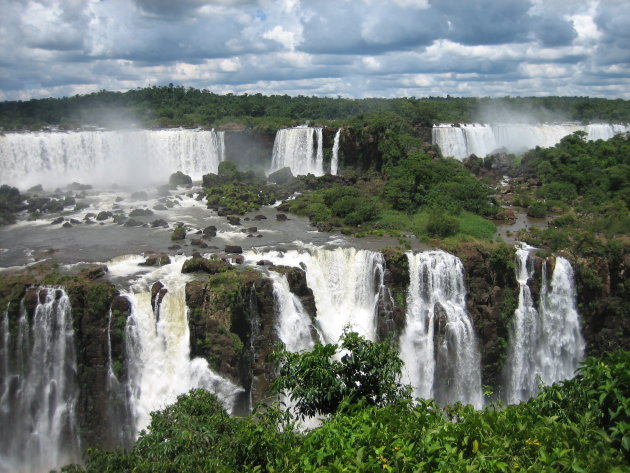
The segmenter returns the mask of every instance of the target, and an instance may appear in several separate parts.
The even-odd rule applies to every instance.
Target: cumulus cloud
[[[219,92],[320,95],[366,97],[370,96],[485,95],[586,95],[630,98],[630,2],[617,0],[235,0],[0,0],[2,12],[0,19],[0,100],[69,95],[103,89],[120,90],[170,82]]]

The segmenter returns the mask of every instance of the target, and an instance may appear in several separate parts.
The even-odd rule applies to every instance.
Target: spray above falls
[[[92,185],[113,184],[133,185],[167,180],[170,174],[180,171],[200,180],[203,174],[217,172],[219,164],[225,157],[224,132],[182,129],[164,130],[127,130],[105,131],[52,132],[7,133],[0,136],[0,183],[26,188],[40,183],[48,187],[67,185],[74,181]]]
[[[532,248],[524,245],[517,249],[516,260],[516,274],[519,285],[519,302],[511,323],[511,336],[508,351],[505,371],[506,385],[506,399],[508,403],[517,403],[528,399],[538,394],[538,384],[550,385],[559,381],[572,378],[584,354],[585,345],[581,332],[576,305],[575,286],[572,267],[566,258],[556,257],[550,284],[547,277],[547,261],[543,262],[542,268],[540,300],[537,309],[528,284],[534,276],[533,262],[529,255]]]
[[[434,398],[440,405],[458,402],[469,403],[480,409],[482,405],[480,358],[473,326],[466,310],[463,266],[458,258],[442,251],[429,251],[415,254],[408,253],[410,280],[407,298],[406,326],[400,337],[400,355],[405,364],[403,371],[403,382],[408,382],[412,385],[415,397]]]
[[[473,123],[460,125],[442,124],[432,127],[432,141],[439,146],[443,155],[462,160],[473,154],[479,157],[484,157],[496,152],[503,151],[510,153],[522,153],[537,146],[544,147],[553,147],[564,137],[577,131],[586,131],[588,140],[609,139],[618,133],[624,133],[630,131],[630,126],[624,125],[599,123],[586,125],[568,124],[487,124]]]
[[[323,135],[322,128],[316,127],[300,126],[294,128],[282,129],[277,131],[274,143],[270,173],[286,167],[290,168],[293,175],[301,175],[312,174],[316,176],[321,176],[324,174],[323,165]]]

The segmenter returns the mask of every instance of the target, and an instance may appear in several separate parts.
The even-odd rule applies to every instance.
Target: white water
[[[340,143],[341,128],[339,128],[336,133],[334,139],[332,152],[331,163],[331,168],[330,173],[333,175],[337,175],[338,171],[338,154]]]
[[[483,402],[480,373],[480,357],[473,327],[466,310],[463,268],[459,258],[441,251],[430,251],[415,254],[407,253],[409,263],[410,283],[407,299],[406,326],[400,338],[400,355],[405,364],[402,381],[412,385],[415,397],[426,398],[435,398],[438,403],[447,404],[459,401],[480,408]]]
[[[289,284],[285,275],[273,271],[268,274],[273,282],[273,287],[276,307],[276,311],[278,318],[276,329],[278,334],[278,338],[283,342],[287,350],[291,352],[305,351],[309,351],[313,348],[314,343],[311,331],[311,320],[309,315],[304,308],[299,298],[294,294],[290,290]]]
[[[24,189],[40,183],[50,190],[76,181],[85,184],[99,185],[108,184],[137,185],[166,180],[171,173],[182,171],[198,181],[204,173],[217,173],[219,164],[225,157],[224,132],[182,129],[157,130],[50,132],[7,133],[0,136],[0,184],[9,184]]]
[[[299,126],[294,128],[282,129],[277,131],[274,143],[270,173],[285,167],[289,167],[293,175],[300,175],[313,174],[316,176],[320,176],[324,174],[323,167],[323,139],[322,128],[316,127]]]
[[[180,274],[185,258],[175,257],[174,262],[140,278],[126,294],[132,306],[126,329],[126,353],[129,370],[130,386],[130,398],[137,433],[148,426],[150,419],[150,412],[160,409],[175,402],[178,395],[185,393],[194,388],[203,388],[217,395],[229,412],[232,408],[234,399],[242,389],[215,373],[210,369],[206,360],[201,358],[190,359],[190,336],[185,298],[185,285],[190,277]],[[151,284],[159,279],[168,291],[159,305],[151,306]]]
[[[0,396],[0,473],[32,473],[47,472],[51,469],[68,463],[80,461],[79,438],[75,411],[78,397],[77,372],[72,314],[69,300],[62,288],[42,287],[39,291],[46,291],[45,301],[37,305],[32,320],[22,305],[15,344],[10,344],[8,316],[5,312],[3,320],[2,381]]]
[[[508,403],[518,403],[537,395],[539,383],[549,385],[559,381],[572,378],[579,363],[583,358],[585,345],[581,333],[576,305],[576,297],[572,269],[570,263],[562,257],[556,257],[556,265],[553,273],[550,288],[547,282],[546,263],[543,263],[542,283],[539,310],[535,308],[527,282],[534,275],[528,255],[532,248],[524,245],[517,249],[516,274],[520,286],[519,297],[519,304],[512,321],[510,343],[507,354],[506,369],[506,399]]]
[[[452,157],[461,160],[473,154],[479,157],[484,157],[500,150],[506,151],[510,153],[521,153],[537,146],[544,147],[551,147],[555,145],[564,137],[577,131],[586,131],[588,140],[609,139],[618,133],[624,133],[630,131],[629,125],[599,123],[586,125],[564,124],[485,124],[474,123],[455,126],[448,124],[435,125],[432,130],[432,137],[433,143],[439,145],[443,155]]]
[[[353,248],[338,248],[331,250],[311,246],[307,251],[267,252],[255,256],[259,259],[264,258],[272,261],[276,264],[305,268],[308,287],[313,290],[317,311],[316,326],[322,336],[325,343],[337,343],[346,325],[373,342],[376,338],[376,310],[384,268],[384,260],[381,253]]]

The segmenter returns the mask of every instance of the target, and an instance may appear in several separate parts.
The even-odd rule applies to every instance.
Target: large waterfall
[[[242,389],[215,373],[210,369],[206,360],[201,358],[190,359],[190,335],[185,297],[185,284],[188,278],[180,273],[185,259],[180,257],[173,263],[163,267],[154,274],[140,278],[126,295],[131,303],[131,314],[128,319],[126,330],[126,352],[129,375],[131,408],[134,415],[136,431],[144,429],[150,421],[150,412],[164,407],[175,402],[177,396],[195,388],[204,388],[216,394],[230,412],[236,396]],[[167,291],[162,300],[156,297],[154,305],[151,300],[151,289],[148,283],[157,275]]]
[[[33,314],[28,314],[23,301],[15,336],[9,337],[10,325],[7,312],[3,314],[0,359],[0,473],[44,473],[55,467],[80,460],[80,451],[76,413],[76,406],[78,399],[77,370],[72,313],[69,299],[63,289],[52,287],[41,287],[34,296],[39,299]]]
[[[484,157],[498,151],[506,151],[510,153],[521,153],[537,146],[544,147],[551,147],[555,145],[564,137],[577,131],[586,131],[588,140],[609,139],[616,134],[630,131],[630,127],[626,125],[614,124],[593,124],[587,125],[565,124],[484,124],[475,123],[457,125],[443,124],[434,126],[432,130],[432,137],[433,143],[439,145],[442,154],[461,160],[474,153],[479,157]]]
[[[403,371],[403,382],[409,382],[413,387],[415,397],[434,398],[441,404],[453,403],[458,401],[480,407],[483,403],[480,372],[480,357],[473,327],[466,310],[465,291],[462,264],[458,258],[442,251],[430,251],[415,254],[407,253],[409,263],[410,285],[408,290],[406,326],[400,338],[400,355],[405,364]]]
[[[172,172],[181,171],[199,180],[203,174],[216,171],[225,154],[224,133],[204,130],[174,129],[169,130],[84,131],[76,132],[49,132],[7,133],[0,136],[0,183],[27,188],[33,185],[60,186],[75,181],[87,184],[134,184],[165,180]]]
[[[294,175],[301,175],[312,174],[316,176],[320,176],[324,174],[323,167],[323,137],[322,128],[315,127],[299,126],[299,127],[277,130],[273,148],[272,161],[270,173],[285,167],[289,167]]]
[[[343,332],[344,327],[348,326],[370,340],[376,340],[376,311],[380,287],[383,281],[384,261],[382,253],[352,248],[338,248],[331,250],[313,247],[305,251],[269,252],[264,254],[264,258],[279,264],[305,268],[308,286],[313,290],[317,311],[316,325],[325,343],[336,343]]]
[[[572,378],[584,354],[585,345],[581,332],[577,310],[573,271],[569,262],[564,258],[557,256],[550,285],[547,281],[547,262],[543,263],[540,301],[538,311],[535,307],[528,284],[533,275],[533,269],[529,257],[530,247],[522,246],[517,251],[517,264],[516,275],[520,286],[519,304],[512,321],[511,336],[506,365],[506,399],[508,403],[517,403],[535,396],[538,392],[538,383],[549,385],[562,380]]]
[[[338,156],[340,144],[341,128],[339,128],[336,133],[334,137],[332,153],[330,168],[330,173],[333,175],[337,175],[338,171]]]

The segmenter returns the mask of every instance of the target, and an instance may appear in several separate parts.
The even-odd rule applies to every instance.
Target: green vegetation
[[[104,90],[94,93],[56,99],[35,99],[27,101],[0,102],[0,126],[9,129],[23,128],[34,129],[49,125],[71,128],[85,124],[108,126],[133,123],[143,126],[217,126],[239,124],[248,128],[269,131],[309,120],[329,121],[345,120],[365,114],[394,115],[409,126],[425,126],[440,122],[473,122],[478,111],[488,108],[522,110],[542,121],[552,120],[559,116],[568,120],[630,122],[630,102],[622,99],[611,100],[585,97],[534,97],[470,98],[443,97],[380,99],[352,99],[298,96],[265,96],[261,94],[221,95],[202,90],[170,85],[135,89],[124,92],[109,92]]]
[[[331,360],[336,348],[319,347],[316,355],[296,354],[289,359],[284,353],[280,358],[290,365],[280,379],[279,385],[293,389],[294,397],[315,408],[314,412],[330,412],[320,427],[304,433],[298,432],[291,414],[272,406],[259,408],[249,417],[229,417],[215,397],[200,389],[180,396],[175,404],[152,414],[151,424],[129,452],[88,451],[85,468],[75,465],[64,467],[64,472],[157,472],[181,473],[214,471],[267,472],[484,472],[488,473],[521,471],[552,472],[627,472],[630,458],[630,399],[630,352],[617,352],[602,359],[588,358],[574,379],[544,388],[537,397],[519,405],[508,406],[492,405],[480,411],[459,404],[441,409],[429,400],[409,401],[396,387],[392,397],[382,398],[372,388],[361,392],[364,368],[377,377],[364,379],[373,388],[389,378],[396,369],[396,359],[380,372],[371,364],[361,363],[385,354],[386,348],[346,333],[346,361]],[[338,376],[329,376],[329,363],[336,363]],[[338,401],[339,390],[345,390],[349,397]],[[298,379],[288,380],[289,371],[297,373]],[[310,385],[303,389],[299,382],[306,379]]]

